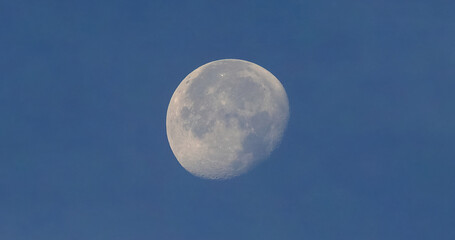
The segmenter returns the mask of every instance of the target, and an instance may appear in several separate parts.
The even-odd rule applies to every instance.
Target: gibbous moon
[[[234,59],[224,59],[205,64],[192,72],[182,81],[175,91],[168,106],[166,122],[167,137],[171,148],[178,161],[187,171],[196,176],[209,179],[228,179],[245,173],[260,162],[268,157],[280,141],[287,124],[289,116],[289,105],[287,95],[282,85],[275,76],[260,66],[247,61]]]

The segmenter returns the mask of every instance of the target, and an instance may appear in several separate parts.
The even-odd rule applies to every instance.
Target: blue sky
[[[451,1],[372,1],[181,1],[16,1],[0,1],[0,239],[26,240],[31,239],[108,239],[112,240],[173,239],[309,239],[314,240],[351,239],[455,239],[455,93],[455,3]],[[187,74],[202,64],[222,58],[238,58],[254,62],[271,71],[284,85],[290,101],[290,120],[281,145],[268,160],[246,175],[227,181],[210,181],[197,178],[185,171],[174,158],[167,141],[165,129],[166,110],[173,91]]]

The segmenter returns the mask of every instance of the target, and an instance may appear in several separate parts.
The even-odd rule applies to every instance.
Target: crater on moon
[[[225,179],[234,177],[246,172],[262,160],[268,157],[281,139],[289,116],[289,107],[286,93],[280,82],[269,72],[256,64],[242,60],[232,59],[225,59],[208,63],[196,69],[185,78],[173,94],[168,109],[166,121],[167,136],[172,150],[177,159],[186,170],[197,176],[210,179]]]

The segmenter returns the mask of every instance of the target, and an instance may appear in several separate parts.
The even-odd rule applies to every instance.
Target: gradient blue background
[[[0,240],[96,239],[123,240],[161,239],[166,240],[291,239],[332,240],[455,239],[455,2],[426,0],[304,1],[105,1],[15,1],[0,1]],[[281,145],[268,160],[246,175],[227,181],[208,181],[191,176],[176,161],[167,142],[165,123],[167,106],[173,92],[183,78],[200,65],[222,58],[239,58],[254,62],[269,70],[282,82],[289,96],[291,111],[290,121]]]

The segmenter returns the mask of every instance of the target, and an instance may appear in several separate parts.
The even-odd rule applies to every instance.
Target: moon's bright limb
[[[289,107],[287,95],[282,85],[276,77],[260,66],[247,61],[234,59],[224,59],[205,64],[192,72],[182,81],[175,91],[168,107],[166,122],[167,136],[172,150],[177,159],[184,168],[192,174],[203,178],[214,179],[227,179],[237,176],[246,172],[259,162],[269,156],[281,139],[289,117]]]

